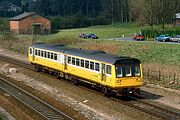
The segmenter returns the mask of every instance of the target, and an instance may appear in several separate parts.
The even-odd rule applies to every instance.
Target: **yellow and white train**
[[[62,45],[37,44],[32,44],[29,48],[28,54],[30,63],[33,65],[36,71],[47,71],[52,73],[58,77],[62,77],[68,79],[77,84],[81,82],[86,83],[92,86],[102,90],[106,94],[119,93],[123,95],[135,94],[139,94],[140,88],[143,84],[142,76],[142,66],[140,60],[135,58],[115,56],[115,55],[108,54],[102,51],[86,50],[72,48],[66,47]]]

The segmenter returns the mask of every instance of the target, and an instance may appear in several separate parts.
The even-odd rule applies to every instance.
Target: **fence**
[[[159,71],[155,70],[154,70],[146,69],[148,70],[144,70],[144,78],[146,83],[149,83],[165,87],[170,88],[176,89],[180,90],[180,74],[176,73],[163,73],[160,69]]]

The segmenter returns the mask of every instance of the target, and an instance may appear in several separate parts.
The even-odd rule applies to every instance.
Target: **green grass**
[[[152,42],[137,42],[119,41],[112,41],[108,40],[104,41],[104,40],[94,42],[92,39],[91,41],[87,41],[82,44],[77,45],[72,45],[70,46],[82,48],[87,49],[89,45],[90,47],[91,48],[100,50],[104,50],[112,54],[117,54],[120,56],[128,56],[138,58],[144,63],[156,63],[170,65],[179,65],[180,67],[180,44],[171,44]],[[114,49],[117,45],[118,49],[117,47],[118,52],[112,53],[111,53],[111,49]],[[95,47],[92,46],[97,46]],[[103,45],[105,46],[102,46]]]
[[[69,29],[65,29],[59,30],[59,32],[55,34],[50,35],[38,36],[37,36],[39,40],[44,41],[55,40],[63,38],[76,39],[78,39],[78,37],[80,33],[84,33],[88,34],[89,33],[93,33],[97,34],[99,38],[104,39],[112,38],[117,37],[122,37],[122,35],[129,36],[131,36],[135,33],[139,32],[142,27],[139,27],[132,23],[124,24],[126,23],[122,24],[116,23],[117,24],[108,25],[94,26],[85,28]]]

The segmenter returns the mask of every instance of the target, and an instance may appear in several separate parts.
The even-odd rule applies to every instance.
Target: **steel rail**
[[[0,77],[0,89],[4,90],[6,92],[21,102],[25,105],[29,107],[33,110],[40,114],[41,115],[46,119],[51,120],[73,120],[73,118],[67,115],[61,111],[59,110],[47,103],[33,95],[20,88],[13,84],[9,82],[3,78]]]

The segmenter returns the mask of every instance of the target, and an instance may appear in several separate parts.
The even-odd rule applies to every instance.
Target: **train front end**
[[[125,59],[116,61],[114,68],[115,73],[114,86],[117,90],[116,92],[117,92],[123,95],[136,94],[134,95],[140,94],[140,87],[144,84],[143,80],[142,67],[141,63],[138,59],[134,59],[135,58],[131,59]]]

